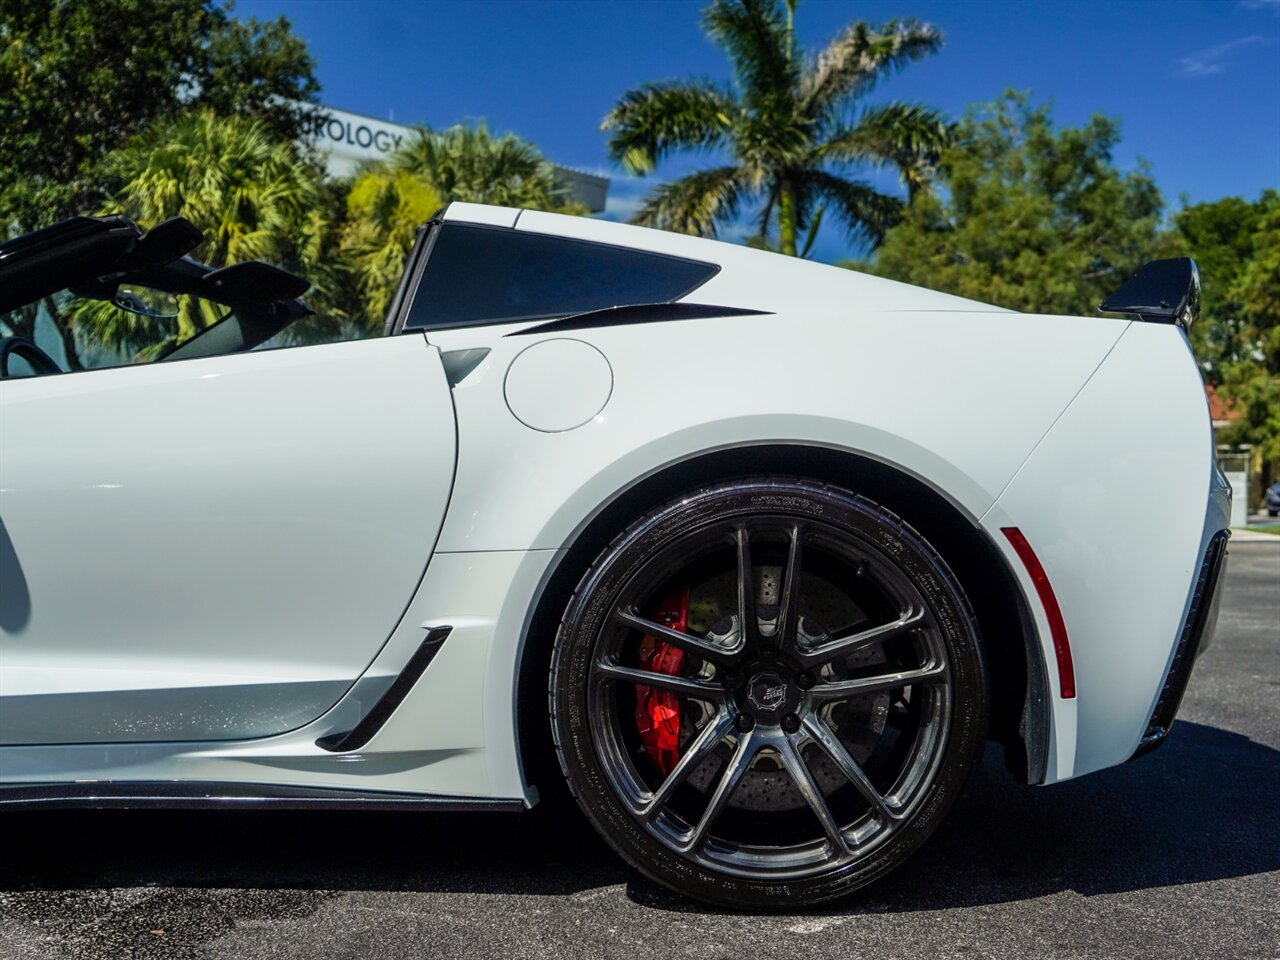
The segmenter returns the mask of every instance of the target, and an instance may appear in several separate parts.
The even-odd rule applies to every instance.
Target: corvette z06
[[[69,373],[28,334],[0,342],[0,808],[46,805],[528,809],[563,782],[618,854],[652,878],[695,899],[742,909],[792,909],[848,894],[896,868],[939,827],[989,740],[999,742],[1013,777],[1048,785],[1130,760],[1166,738],[1196,656],[1211,636],[1225,550],[1229,491],[1216,464],[1203,386],[1184,331],[1197,312],[1198,279],[1188,259],[1149,263],[1088,318],[1029,315],[769,252],[587,219],[455,202],[421,229],[381,338],[291,346],[289,326],[307,314],[306,281],[260,262],[211,269],[189,258],[201,234],[180,218],[143,230],[124,217],[76,218],[0,245],[0,318],[9,333],[50,328],[41,304],[81,301],[169,339],[143,361]],[[1159,476],[1164,511],[1150,523],[1140,492]],[[204,323],[159,311],[165,297]]]

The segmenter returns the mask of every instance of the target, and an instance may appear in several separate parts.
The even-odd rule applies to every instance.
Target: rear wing
[[[1152,261],[1140,268],[1137,273],[1099,305],[1100,311],[1136,314],[1146,321],[1173,323],[1187,330],[1199,314],[1201,290],[1197,265],[1192,259],[1186,257]]]

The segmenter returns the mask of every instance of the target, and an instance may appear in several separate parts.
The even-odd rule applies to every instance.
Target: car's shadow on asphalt
[[[216,889],[233,916],[234,891],[278,891],[277,914],[307,913],[333,892],[396,891],[571,895],[621,883],[638,906],[669,910],[701,909],[659,889],[624,867],[574,810],[527,814],[442,814],[249,812],[61,811],[9,813],[0,818],[0,893],[8,910],[36,914],[75,899],[80,910],[94,910],[91,892],[122,888],[181,888],[188,897]],[[983,769],[943,830],[904,868],[861,897],[835,908],[841,912],[904,912],[1015,901],[1070,890],[1089,895],[1224,879],[1280,869],[1280,752],[1239,735],[1193,723],[1178,723],[1166,747],[1133,763],[1052,788],[1032,789],[1010,782],[1000,769],[998,750],[989,750]]]

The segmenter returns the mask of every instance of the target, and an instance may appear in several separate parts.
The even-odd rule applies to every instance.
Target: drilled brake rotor
[[[822,716],[858,764],[866,763],[885,728],[891,701],[890,693],[875,693],[831,704]],[[807,802],[775,756],[762,752],[747,771],[729,803],[729,808],[758,812],[780,812],[804,808]],[[864,619],[864,612],[847,593],[820,576],[805,573],[802,595],[804,600],[799,621],[799,645],[814,644],[831,630]],[[737,605],[737,582],[733,574],[718,575],[689,590],[689,629],[732,647],[737,641],[739,629],[737,613],[730,613]],[[777,621],[781,568],[774,565],[757,568],[757,613],[763,629],[767,630]],[[819,789],[828,795],[847,785],[848,779],[832,765],[823,751],[811,749],[804,754]],[[711,792],[731,748],[724,744],[689,775],[688,783],[703,792]],[[710,717],[707,708],[695,700],[684,701],[681,722],[681,751],[686,750]],[[846,656],[843,666],[847,670],[885,663],[884,650],[875,645]]]

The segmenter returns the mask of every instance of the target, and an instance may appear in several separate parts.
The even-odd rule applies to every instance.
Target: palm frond
[[[612,131],[608,146],[611,159],[622,164],[630,173],[642,175],[651,172],[659,161],[672,151],[709,149],[725,144],[738,110],[732,98],[721,89],[705,81],[694,81],[685,83],[648,84],[626,93],[602,123],[602,130]]]
[[[628,92],[604,121],[603,128],[611,132],[610,155],[633,173],[649,173],[667,153],[680,149],[724,149],[735,165],[693,174],[662,185],[647,198],[633,222],[707,236],[749,202],[757,243],[768,246],[773,235],[782,253],[810,252],[824,220],[840,218],[855,237],[875,244],[896,216],[902,202],[879,194],[867,184],[842,178],[844,166],[894,164],[913,193],[926,183],[950,134],[941,114],[923,107],[893,103],[864,113],[856,125],[851,120],[850,102],[885,76],[940,48],[942,35],[935,27],[912,20],[892,20],[878,27],[859,22],[844,30],[816,59],[806,60],[799,54],[794,31],[795,0],[712,0],[702,20],[707,33],[727,52],[735,72],[735,88],[725,91],[704,81],[650,85]]]
[[[932,25],[911,19],[890,21],[878,27],[860,21],[849,26],[820,53],[800,79],[801,105],[806,115],[817,119],[836,110],[845,100],[868,93],[880,79],[939,50],[942,45],[942,32]]]
[[[813,247],[825,212],[825,205],[820,204],[813,213],[806,236],[799,250],[798,255],[801,259],[807,258]]]
[[[817,158],[823,161],[852,162],[867,162],[875,164],[896,163],[905,156],[935,162],[942,150],[948,146],[952,137],[951,126],[940,111],[922,105],[897,102],[870,108],[863,112],[855,125],[836,127],[817,149]]]
[[[204,230],[206,238],[200,256],[213,267],[249,259],[263,259],[286,263],[292,241],[290,228],[316,204],[321,176],[316,168],[302,160],[293,144],[277,140],[261,120],[239,117],[222,117],[203,111],[154,128],[113,156],[108,174],[123,184],[111,207],[123,209],[138,222],[155,223],[174,216],[184,216]]]
[[[305,270],[299,235],[300,226],[322,197],[320,168],[301,157],[295,144],[280,140],[261,120],[239,116],[222,116],[204,109],[157,124],[113,153],[105,166],[108,179],[118,186],[105,212],[122,212],[148,226],[179,215],[188,218],[204,232],[205,240],[196,254],[211,266],[219,267],[248,259],[263,259]],[[176,319],[141,318],[104,301],[81,300],[71,305],[69,315],[79,337],[89,345],[146,356],[165,343],[188,338],[215,321],[221,313],[212,303],[180,296]]]
[[[398,283],[418,228],[442,205],[441,196],[426,178],[406,169],[378,166],[361,172],[353,182],[347,198],[347,220],[341,240],[341,250],[350,262],[365,305],[366,323],[374,328],[384,317]]]
[[[714,237],[717,225],[736,216],[743,189],[740,170],[732,165],[698,172],[657,186],[643,202],[632,221],[639,225],[706,237]]]
[[[803,173],[803,181],[806,191],[823,199],[825,211],[835,214],[844,224],[851,240],[873,247],[878,244],[886,232],[900,217],[903,204],[901,200],[880,193],[866,182],[850,180],[819,170],[811,170]]]
[[[703,22],[705,31],[728,53],[744,102],[757,107],[771,100],[786,96],[796,89],[800,76],[799,57],[795,56],[794,43],[786,12],[776,0],[715,0],[704,13]]]
[[[419,128],[391,159],[392,166],[424,178],[439,192],[444,202],[456,200],[535,209],[556,210],[563,207],[566,199],[555,182],[553,169],[533,144],[511,133],[495,136],[483,122],[473,125],[461,124],[439,131]]]
[[[837,126],[815,150],[815,159],[821,163],[862,163],[878,166],[893,165],[913,196],[926,185],[939,160],[942,152],[952,141],[953,129],[941,112],[918,104],[892,103],[867,109],[853,126]]]

